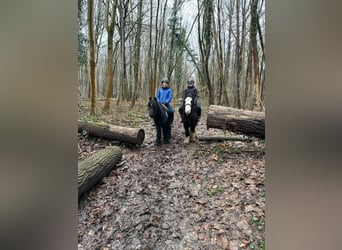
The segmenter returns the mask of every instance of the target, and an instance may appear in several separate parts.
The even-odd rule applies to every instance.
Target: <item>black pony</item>
[[[164,144],[168,144],[170,143],[171,135],[171,122],[168,114],[165,108],[157,101],[156,96],[152,99],[150,96],[148,104],[149,114],[150,117],[153,118],[156,128],[157,132],[157,136],[155,144],[156,146],[160,146],[161,144],[161,133],[163,130],[163,140]]]
[[[196,109],[193,96],[186,96],[184,100],[184,108],[185,109],[181,110],[181,114],[185,131],[185,136],[184,143],[188,144],[189,143],[193,141],[197,140],[197,136],[195,130],[197,124],[199,120],[199,116],[196,110]]]

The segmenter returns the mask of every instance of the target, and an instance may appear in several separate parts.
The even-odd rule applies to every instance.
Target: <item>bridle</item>
[[[157,106],[156,108],[157,103],[153,100],[150,100],[149,105],[149,114],[151,118],[155,117],[157,112]]]

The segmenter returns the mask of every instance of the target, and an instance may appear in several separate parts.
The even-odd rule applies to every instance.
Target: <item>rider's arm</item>
[[[170,88],[167,94],[167,97],[165,101],[165,102],[169,104],[172,100],[172,91]]]
[[[159,103],[160,101],[161,93],[160,89],[158,89],[156,98]]]

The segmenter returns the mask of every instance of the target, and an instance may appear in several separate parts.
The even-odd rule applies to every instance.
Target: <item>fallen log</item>
[[[240,133],[244,134],[248,136],[253,136],[261,139],[265,139],[265,112],[256,112],[247,110],[237,109],[229,107],[214,105],[210,105],[207,116],[207,129],[212,128],[216,128],[231,131],[235,133]]]
[[[83,130],[87,131],[89,135],[100,138],[108,140],[114,140],[124,142],[129,144],[140,145],[143,143],[145,137],[145,133],[143,129],[139,128],[131,128],[112,125],[106,124],[100,124],[81,121],[78,121],[78,132],[82,132]]]
[[[96,153],[88,158],[83,160],[78,163],[78,198],[82,197],[89,190],[96,185],[106,176],[108,176],[111,171],[116,168],[116,166],[120,161],[122,157],[122,151],[120,147],[115,146],[111,146],[101,150]]]
[[[247,137],[241,137],[223,136],[198,136],[198,140],[201,141],[212,141],[216,142],[229,141],[251,141],[251,139]]]

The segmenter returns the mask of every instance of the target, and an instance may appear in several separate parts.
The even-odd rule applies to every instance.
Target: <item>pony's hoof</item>
[[[157,141],[153,144],[156,146],[161,146],[161,141]]]
[[[167,140],[162,141],[165,143],[163,144],[170,144],[170,142],[168,138]]]
[[[190,142],[190,137],[188,136],[189,137],[185,137],[184,142],[184,144],[189,144]]]
[[[190,142],[196,142],[198,139],[196,132],[192,133],[190,133]]]

